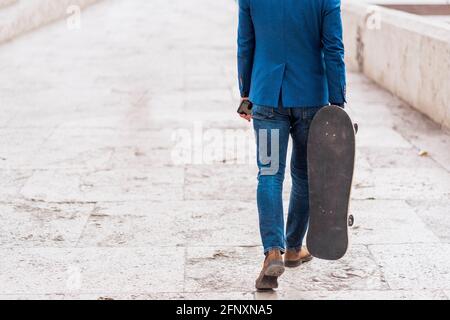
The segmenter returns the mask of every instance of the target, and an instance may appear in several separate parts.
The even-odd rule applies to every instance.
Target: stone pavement
[[[62,21],[0,47],[0,233],[0,298],[12,299],[99,298],[161,299],[166,298],[223,299],[343,299],[401,299],[422,298],[445,299],[450,298],[450,172],[450,135],[360,75],[349,74],[349,109],[360,125],[357,168],[351,211],[356,217],[351,250],[345,258],[336,262],[315,261],[296,270],[288,270],[280,282],[280,288],[276,293],[262,294],[254,292],[254,279],[258,274],[261,258],[254,190],[256,185],[254,155],[238,156],[233,143],[222,143],[229,137],[246,137],[242,149],[254,150],[250,126],[236,117],[237,97],[235,63],[236,6],[232,0],[164,0],[142,1],[106,0],[82,13],[82,30],[70,31]]]

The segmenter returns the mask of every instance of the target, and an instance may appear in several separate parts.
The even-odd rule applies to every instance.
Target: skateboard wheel
[[[355,133],[358,133],[359,127],[357,123],[354,124]]]
[[[349,215],[348,222],[349,227],[351,227],[355,224],[354,223],[355,220],[353,215]]]

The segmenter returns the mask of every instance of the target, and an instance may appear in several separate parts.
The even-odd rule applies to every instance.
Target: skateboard
[[[344,256],[347,251],[349,242],[348,229],[354,222],[353,216],[348,214],[355,159],[355,135],[358,129],[357,125],[353,123],[346,111],[342,108],[335,106],[328,106],[319,110],[311,122],[309,134],[307,155],[308,161],[309,194],[310,212],[310,220],[307,238],[307,247],[311,254],[316,258],[328,260],[338,260]]]

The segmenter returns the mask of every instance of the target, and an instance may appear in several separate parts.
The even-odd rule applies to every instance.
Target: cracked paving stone
[[[52,128],[39,129],[25,128],[20,129],[0,128],[0,158],[2,159],[0,162],[0,169],[23,169],[30,165],[36,155],[40,152],[40,148],[47,138],[52,132]]]
[[[370,250],[374,256],[378,264],[382,269],[385,277],[391,289],[406,290],[439,289],[450,290],[450,276],[449,267],[450,244],[445,243],[431,244],[401,244],[379,245],[371,245]]]
[[[32,175],[32,172],[28,170],[4,170],[0,169],[0,201],[6,202],[7,201],[13,201],[20,197],[20,191],[27,181]]]
[[[21,201],[7,204],[0,204],[0,217],[2,221],[7,222],[0,225],[0,247],[18,247],[22,248],[35,247],[74,247],[78,240],[90,214],[94,208],[94,204],[55,204],[40,202],[25,202]]]

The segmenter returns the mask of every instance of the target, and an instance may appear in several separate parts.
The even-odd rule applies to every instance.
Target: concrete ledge
[[[443,126],[450,129],[450,25],[408,13],[351,0],[344,0],[342,5],[345,31],[345,41],[347,53],[346,61],[350,70],[357,70],[362,72],[377,83],[405,101]]]
[[[46,24],[62,18],[67,15],[67,10],[70,6],[77,5],[81,9],[100,0],[35,0],[31,1],[27,0],[0,0],[0,43],[1,43],[11,40],[20,35]]]

